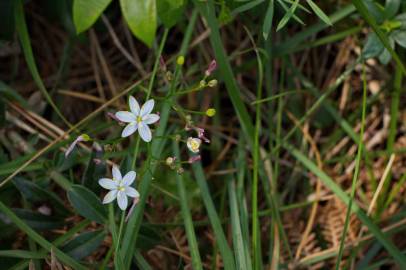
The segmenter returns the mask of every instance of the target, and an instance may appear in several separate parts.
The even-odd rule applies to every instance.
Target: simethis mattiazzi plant
[[[0,0],[0,215],[0,269],[195,269],[257,270],[273,269],[406,269],[405,209],[406,157],[404,87],[406,43],[406,1],[398,0],[235,0]]]

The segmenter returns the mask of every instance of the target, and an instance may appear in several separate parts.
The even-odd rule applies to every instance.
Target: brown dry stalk
[[[295,259],[298,260],[300,257],[301,252],[307,242],[307,240],[312,229],[317,211],[318,203],[317,201],[319,197],[321,189],[321,181],[317,178],[315,201],[313,203],[310,215],[304,232],[298,247],[295,255]],[[288,117],[293,121],[295,125],[299,127],[303,134],[305,139],[308,141],[316,157],[317,165],[321,171],[323,166],[320,153],[315,142],[309,133],[307,129],[300,125],[299,121],[291,112],[287,111]]]

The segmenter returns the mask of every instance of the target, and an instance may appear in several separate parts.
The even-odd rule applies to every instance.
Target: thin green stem
[[[335,270],[339,270],[343,254],[345,243],[346,234],[348,229],[350,218],[351,210],[355,194],[360,167],[361,160],[363,148],[362,137],[363,139],[365,125],[366,111],[367,86],[366,81],[365,68],[365,64],[363,64],[363,74],[362,72],[363,80],[363,93],[362,106],[361,127],[359,139],[358,144],[358,151],[357,153],[355,169],[352,181],[351,192],[347,210],[346,217],[342,234],[341,238],[339,251],[338,256],[336,263]]]

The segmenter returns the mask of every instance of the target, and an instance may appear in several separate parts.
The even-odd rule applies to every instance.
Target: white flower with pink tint
[[[151,113],[154,107],[154,103],[155,103],[153,99],[147,100],[141,108],[136,100],[133,96],[130,96],[129,103],[130,111],[118,111],[115,115],[120,122],[128,123],[122,132],[121,136],[126,138],[138,130],[139,136],[146,142],[150,142],[152,138],[152,134],[150,129],[148,125],[152,124],[158,121],[160,117],[156,114]]]

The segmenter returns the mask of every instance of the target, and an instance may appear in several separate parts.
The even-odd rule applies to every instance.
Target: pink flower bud
[[[65,153],[65,158],[68,157],[69,154],[73,151],[77,144],[78,143],[84,141],[88,141],[90,139],[88,135],[84,134],[83,134],[79,136],[71,143],[71,144],[68,148]]]
[[[210,76],[213,71],[217,68],[217,64],[216,60],[212,60],[207,69],[205,72],[206,77],[207,76]]]

